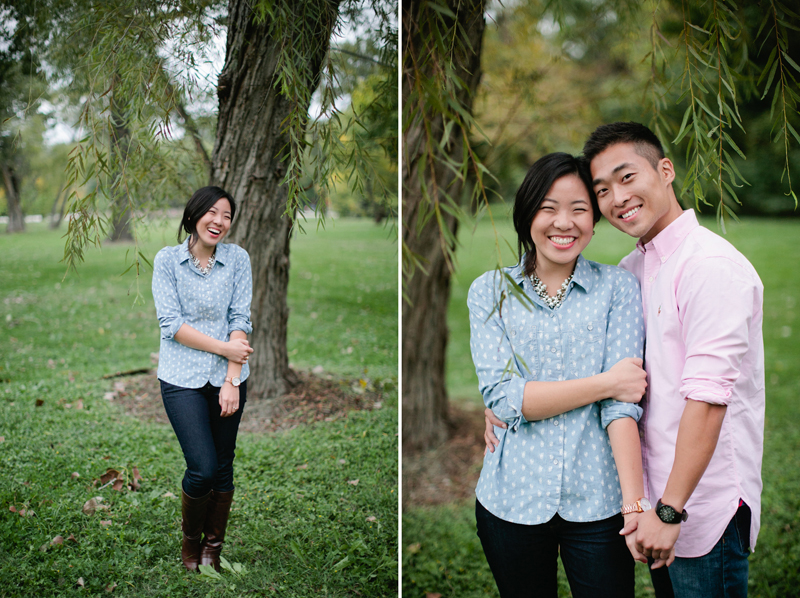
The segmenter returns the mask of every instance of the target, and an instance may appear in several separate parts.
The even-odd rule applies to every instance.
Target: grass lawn
[[[729,223],[726,238],[753,262],[765,286],[764,324],[767,404],[763,471],[762,524],[756,551],[750,558],[750,596],[780,598],[800,595],[800,413],[797,404],[800,388],[800,279],[798,275],[800,220],[746,219],[740,223]],[[403,595],[407,598],[423,598],[427,592],[461,598],[498,595],[475,532],[474,500],[432,508],[415,508],[403,512]],[[497,255],[492,227],[485,219],[473,231],[463,226],[460,236],[462,244],[458,251],[458,272],[454,280],[448,319],[450,330],[447,364],[448,388],[451,400],[466,406],[483,407],[469,350],[468,312],[465,300],[469,286],[478,275],[494,267]],[[597,233],[585,254],[588,259],[615,264],[633,248],[632,240],[603,221],[598,224]],[[500,217],[497,228],[502,238],[500,244],[505,266],[513,263],[512,253],[507,244],[517,247],[510,219]],[[653,596],[646,566],[637,563],[637,597]],[[703,223],[717,233],[719,228],[712,218]],[[561,571],[562,596],[570,596]]]
[[[152,366],[150,353],[158,351],[159,335],[150,289],[150,273],[122,275],[129,246],[108,246],[89,252],[78,273],[64,278],[62,233],[31,224],[25,234],[0,236],[0,332],[0,597],[94,595],[153,596],[385,596],[397,594],[397,255],[395,234],[368,221],[339,220],[318,231],[312,223],[292,241],[289,337],[290,361],[299,369],[323,368],[336,376],[369,378],[383,389],[382,408],[349,413],[348,417],[275,434],[240,434],[237,450],[235,498],[223,555],[234,567],[217,578],[186,573],[180,562],[180,482],[185,464],[170,426],[134,420],[102,397],[114,384],[102,375]],[[118,491],[92,483],[110,468],[132,475],[135,466],[142,476],[140,491]],[[175,243],[173,225],[153,229],[142,249],[151,260],[161,246]],[[85,516],[81,507],[96,496],[109,508]]]

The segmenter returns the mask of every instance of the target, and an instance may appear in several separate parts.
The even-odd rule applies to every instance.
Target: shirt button
[[[511,332],[511,336],[514,337],[515,337],[517,333],[516,330],[512,330]]]
[[[558,426],[559,424],[558,420],[554,420],[554,422],[553,422],[555,426]]]
[[[666,261],[667,259],[666,257],[662,257],[661,259],[662,263]]]
[[[552,347],[551,350],[552,353],[556,353],[556,348],[554,347]]]
[[[593,326],[592,323],[589,323],[587,327],[587,328],[589,331],[593,330]]]
[[[653,282],[654,279],[651,275],[648,280],[650,281],[648,282]]]
[[[554,460],[554,465],[558,465],[559,463],[557,459]]]

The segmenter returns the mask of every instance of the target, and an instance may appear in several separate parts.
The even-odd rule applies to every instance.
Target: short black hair
[[[601,216],[596,197],[592,187],[588,163],[583,159],[561,151],[543,156],[530,167],[516,195],[513,213],[513,222],[517,235],[520,260],[525,253],[524,271],[528,275],[533,274],[535,266],[536,252],[531,235],[531,224],[535,215],[539,210],[546,195],[556,180],[569,175],[577,175],[586,187],[590,199],[594,223],[598,222]]]
[[[588,164],[599,154],[611,146],[620,143],[634,143],[636,153],[648,160],[653,168],[657,169],[659,161],[665,157],[663,147],[657,136],[647,126],[634,122],[616,122],[598,127],[590,136],[583,147],[583,155]]]
[[[231,220],[233,220],[236,210],[236,205],[232,196],[221,188],[214,186],[206,186],[195,191],[185,206],[183,217],[179,225],[177,237],[179,244],[183,241],[182,237],[183,231],[189,235],[189,250],[193,247],[197,240],[196,229],[196,224],[220,199],[224,198],[229,201],[231,209]]]

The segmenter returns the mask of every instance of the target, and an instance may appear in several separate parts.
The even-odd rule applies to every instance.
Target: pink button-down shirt
[[[687,210],[653,239],[624,258],[619,265],[633,273],[640,282],[643,296],[646,332],[645,368],[648,374],[648,396],[643,402],[644,414],[640,421],[646,493],[653,504],[663,495],[674,460],[679,425],[687,399],[728,406],[712,460],[685,507],[689,515],[676,544],[676,557],[696,557],[706,555],[718,542],[737,509],[741,498],[752,510],[750,545],[753,550],[760,525],[761,481],[765,405],[764,360],[762,330],[763,286],[752,264],[727,241],[698,224],[694,211]]]

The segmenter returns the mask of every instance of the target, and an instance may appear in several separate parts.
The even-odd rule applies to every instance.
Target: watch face
[[[642,512],[652,509],[652,505],[651,504],[647,498],[643,498],[639,500],[640,507],[641,505]]]
[[[239,377],[233,377],[232,382],[233,386],[237,387],[239,386],[241,382]]]

